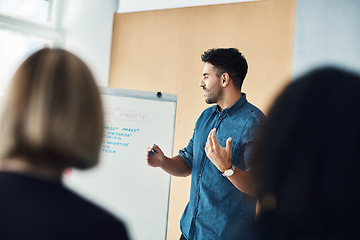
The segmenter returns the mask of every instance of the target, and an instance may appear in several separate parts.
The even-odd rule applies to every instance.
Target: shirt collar
[[[219,109],[218,104],[215,109],[218,114],[222,115],[226,114],[226,115],[230,116],[236,112],[238,110],[247,102],[246,95],[245,93],[242,93],[242,97],[235,103],[234,103],[231,107],[223,109],[222,113],[221,111],[220,113]]]

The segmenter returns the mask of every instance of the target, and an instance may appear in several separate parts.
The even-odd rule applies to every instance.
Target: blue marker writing
[[[152,156],[154,152],[154,151],[153,147],[149,154],[149,156]],[[155,144],[152,145],[155,146]]]

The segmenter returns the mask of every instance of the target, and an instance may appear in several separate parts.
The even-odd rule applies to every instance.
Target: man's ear
[[[224,72],[221,76],[221,84],[224,88],[225,87],[230,83],[230,77],[228,73],[226,72]]]

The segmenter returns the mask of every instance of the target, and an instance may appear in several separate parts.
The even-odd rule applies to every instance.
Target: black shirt
[[[39,240],[46,239],[56,240],[73,239],[107,239],[128,240],[127,232],[123,223],[107,212],[94,204],[81,197],[64,187],[62,183],[57,181],[48,181],[20,174],[0,171],[0,239],[5,240],[9,239],[13,240],[20,239],[35,239]]]

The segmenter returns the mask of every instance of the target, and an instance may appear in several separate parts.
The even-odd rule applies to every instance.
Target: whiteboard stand
[[[104,110],[105,124],[104,138],[100,158],[100,163],[92,169],[84,171],[73,170],[66,176],[64,181],[66,186],[95,203],[101,206],[123,221],[127,226],[131,240],[157,240],[166,239],[170,186],[170,176],[159,168],[153,168],[147,165],[145,158],[146,149],[154,144],[158,144],[166,156],[172,156],[176,113],[177,95],[173,94],[117,89],[100,87]]]

